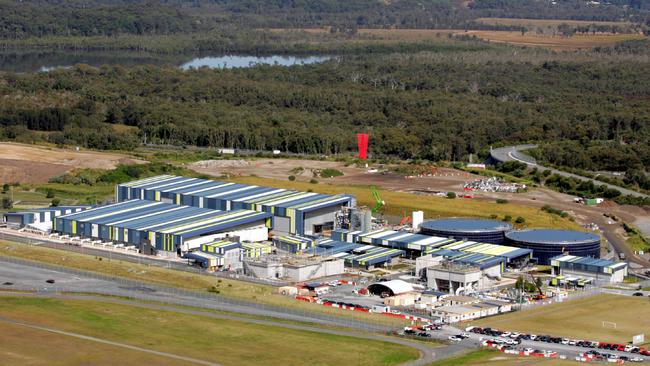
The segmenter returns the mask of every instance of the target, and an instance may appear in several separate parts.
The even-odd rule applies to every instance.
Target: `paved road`
[[[597,185],[604,185],[610,188],[618,190],[624,195],[628,195],[640,197],[648,197],[648,195],[607,183],[552,168],[548,168],[537,164],[534,158],[524,154],[522,151],[537,147],[537,145],[518,145],[499,148],[491,150],[490,154],[491,158],[499,162],[518,161],[534,167],[551,170],[552,173],[567,177],[575,178],[586,181],[590,181]]]

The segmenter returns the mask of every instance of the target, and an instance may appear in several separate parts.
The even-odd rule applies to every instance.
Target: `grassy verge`
[[[632,250],[637,251],[642,251],[646,252],[650,251],[650,240],[643,235],[638,228],[635,227],[624,222],[624,227],[627,236],[626,243]]]
[[[352,357],[358,365],[394,365],[417,358],[417,351],[408,347],[389,343],[278,327],[257,325],[239,321],[225,320],[167,311],[142,309],[124,305],[88,301],[28,298],[0,298],[0,310],[4,317],[136,346],[205,360],[227,365],[274,365],[301,364],[306,356],[301,352],[296,352],[296,346],[308,351],[310,361],[319,364],[346,364]],[[50,346],[49,340],[18,343],[22,337],[11,332],[1,332],[7,340],[0,342],[0,350],[11,344],[12,357],[34,357],[34,350]],[[61,358],[60,364],[81,364],[68,359],[86,350],[86,344],[74,341],[49,357]],[[131,356],[120,357],[120,363],[132,361]],[[87,351],[93,351],[95,344],[90,343]],[[51,364],[48,358],[42,364]]]
[[[528,332],[574,338],[609,342],[626,343],[630,341],[633,335],[643,333],[650,329],[650,318],[639,314],[650,314],[650,301],[646,298],[612,295],[599,295],[545,306],[534,309],[479,320],[471,323],[478,325],[513,331]],[[617,323],[614,330],[610,323]],[[603,322],[609,322],[610,326],[604,326]]]
[[[523,226],[536,227],[549,227],[573,229],[580,229],[577,224],[559,216],[549,214],[538,209],[514,204],[498,204],[494,202],[478,201],[467,199],[451,199],[429,196],[421,196],[408,193],[380,190],[381,197],[386,203],[384,214],[399,216],[409,215],[413,210],[422,210],[427,218],[458,216],[471,216],[489,218],[493,215],[502,220],[506,215],[515,218],[521,216],[527,220]],[[306,182],[292,181],[286,181],[256,177],[236,177],[229,180],[234,182],[300,190],[312,190],[319,193],[332,194],[348,193],[356,196],[359,205],[374,206],[375,201],[368,187],[364,186],[333,184],[311,184]]]
[[[428,366],[479,366],[483,365],[506,366],[535,365],[548,366],[577,364],[578,363],[550,359],[546,359],[518,357],[507,356],[494,350],[484,349],[478,351],[474,351],[460,356],[455,357],[432,363]]]
[[[307,303],[277,294],[275,287],[227,279],[221,279],[211,276],[179,271],[141,264],[115,260],[99,260],[95,257],[87,255],[42,247],[4,241],[0,241],[0,255],[22,258],[35,261],[69,267],[93,272],[142,281],[154,284],[204,292],[211,288],[216,286],[222,296],[293,309],[311,312],[324,313],[371,323],[397,327],[405,325],[407,321],[378,315],[347,311]]]

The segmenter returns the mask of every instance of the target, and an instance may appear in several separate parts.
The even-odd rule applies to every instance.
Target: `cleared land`
[[[393,365],[417,358],[419,352],[408,347],[381,342],[278,327],[257,325],[244,322],[157,310],[149,310],[122,305],[88,301],[28,298],[0,298],[0,311],[5,318],[76,333],[172,354],[185,356],[226,365],[275,365],[302,364],[307,356],[311,364],[347,364],[353,359],[356,365]],[[31,364],[52,364],[47,358],[39,362],[38,353],[34,352],[44,345],[49,346],[62,340],[41,338],[39,342],[18,342],[23,335],[4,331],[0,339],[7,338],[0,346],[0,354],[12,353],[14,358],[36,357]],[[92,351],[107,359],[107,365],[116,363],[95,344],[77,343],[76,339],[58,349],[59,353],[72,355]],[[68,358],[63,364],[70,365],[89,363]],[[123,351],[119,349],[111,353],[114,357]],[[130,353],[119,357],[130,360]],[[14,347],[8,348],[7,343],[13,343]],[[102,364],[101,359],[91,364]],[[143,364],[147,359],[139,359]]]
[[[631,341],[633,335],[647,332],[650,327],[650,300],[646,298],[612,295],[601,295],[545,306],[530,310],[479,320],[471,323],[478,325],[513,331],[530,332],[537,334],[547,334],[565,337],[624,343]],[[603,327],[603,321],[617,323],[614,330],[611,326]]]
[[[647,39],[647,37],[639,34],[594,34],[596,35],[577,34],[570,37],[546,35],[538,35],[530,33],[522,34],[517,31],[475,31],[473,30],[466,33],[494,43],[500,43],[524,46],[542,47],[557,50],[570,50],[600,47],[611,46],[624,41]]]
[[[360,39],[374,39],[378,42],[415,42],[420,41],[453,42],[453,37],[449,39],[448,34],[457,36],[464,35],[474,36],[490,42],[526,46],[541,47],[556,50],[570,50],[610,46],[623,41],[642,39],[648,38],[640,34],[578,34],[570,37],[536,34],[531,31],[522,36],[520,31],[455,30],[443,29],[358,29],[358,35]],[[274,32],[281,32],[302,31],[315,34],[330,32],[325,28],[312,28],[308,29],[270,29]],[[555,27],[562,23],[573,23],[554,20],[538,21],[545,27]],[[505,25],[523,25],[518,22],[536,22],[531,20],[513,19],[512,24],[498,23]],[[621,25],[629,26],[628,24],[621,21]],[[591,25],[594,22],[586,22]],[[559,22],[556,26],[554,22]],[[536,27],[531,24],[531,28]]]
[[[10,143],[0,143],[0,182],[41,183],[45,183],[50,178],[71,169],[76,168],[111,169],[120,164],[126,164],[141,163],[142,161],[123,154],[65,149]]]
[[[562,24],[566,24],[572,26],[588,26],[593,24],[597,25],[616,26],[623,28],[632,25],[631,23],[627,22],[601,21],[566,20],[556,19],[535,19],[513,18],[479,18],[474,21],[481,23],[492,25],[524,26],[527,27],[556,27]]]
[[[531,365],[550,366],[559,366],[577,364],[576,362],[565,361],[550,359],[545,359],[525,357],[516,357],[508,356],[493,350],[484,350],[476,351],[460,356],[432,363],[430,366],[454,366],[458,365],[469,366],[480,366],[484,365],[505,366],[527,366]]]
[[[168,269],[147,265],[115,260],[111,261],[98,259],[92,256],[42,247],[23,244],[0,241],[0,255],[4,255],[73,268],[125,278],[129,278],[154,284],[204,292],[216,286],[222,296],[241,299],[249,301],[307,311],[331,314],[351,319],[390,326],[404,326],[407,321],[389,317],[364,313],[341,310],[295,300],[295,299],[277,294],[275,287],[241,281],[220,278]]]
[[[431,218],[455,216],[471,216],[488,218],[494,213],[502,220],[507,214],[513,218],[520,216],[526,219],[525,226],[535,227],[580,228],[576,223],[555,215],[548,214],[538,209],[521,205],[505,204],[467,199],[450,199],[432,196],[416,195],[408,193],[380,190],[382,199],[387,203],[384,209],[385,214],[402,217],[411,214],[413,210],[423,210],[426,218]],[[355,195],[359,205],[374,206],[375,202],[368,187],[364,186],[333,184],[313,184],[295,181],[267,179],[258,177],[238,177],[230,180],[241,183],[302,190],[312,190],[316,192],[330,194],[347,193]]]

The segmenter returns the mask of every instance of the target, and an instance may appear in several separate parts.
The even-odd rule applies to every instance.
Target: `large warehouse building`
[[[533,256],[539,264],[550,265],[551,258],[564,254],[568,254],[585,257],[600,258],[600,236],[590,233],[568,230],[536,229],[532,230],[513,231],[506,233],[506,238],[509,245],[533,250]]]
[[[29,225],[35,225],[39,227],[42,227],[43,231],[49,231],[51,228],[53,218],[63,215],[82,211],[92,207],[90,206],[55,206],[57,207],[52,207],[33,209],[25,211],[6,213],[3,215],[3,219],[7,226],[17,228],[22,228]]]
[[[494,244],[503,244],[505,241],[505,232],[512,230],[512,226],[502,221],[482,219],[460,218],[449,218],[451,219],[428,220],[423,222],[420,226],[420,231],[422,234],[441,237],[453,238],[459,240],[468,240]]]
[[[225,211],[244,209],[272,214],[272,227],[277,234],[317,235],[333,231],[337,213],[344,206],[354,206],[354,198],[349,195],[328,195],[308,192],[223,182],[194,178],[166,175],[162,175],[137,181],[121,184],[116,187],[116,198],[118,202],[134,199],[143,199]]]
[[[63,234],[132,245],[139,247],[143,253],[155,253],[156,251],[180,253],[198,248],[207,241],[228,236],[251,241],[267,240],[271,214],[248,210],[219,211],[152,201],[135,199],[58,217],[54,220],[53,231]]]

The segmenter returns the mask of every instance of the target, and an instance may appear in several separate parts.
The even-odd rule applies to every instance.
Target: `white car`
[[[633,357],[629,359],[629,361],[634,362],[643,362],[644,360],[643,358],[636,356],[638,357]]]
[[[460,338],[456,336],[450,336],[449,335],[448,340],[456,342],[462,341],[462,338]]]
[[[531,334],[530,336],[530,340],[535,341],[537,339],[537,335]]]
[[[524,347],[523,352],[531,353],[535,350],[532,348],[525,348]]]
[[[568,345],[570,341],[571,340],[564,338],[566,339],[562,339],[561,343],[565,345]]]

